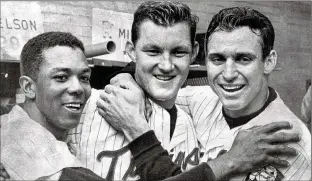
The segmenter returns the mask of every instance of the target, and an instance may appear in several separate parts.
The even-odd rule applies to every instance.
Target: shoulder
[[[214,93],[210,86],[187,86],[187,87],[180,89],[178,93],[176,103],[179,104],[186,105],[195,104],[201,102],[206,101],[210,102],[212,100],[216,102],[220,101],[219,100],[218,96]]]
[[[179,106],[182,105],[187,107],[189,113],[193,114],[199,110],[205,110],[210,108],[214,109],[219,103],[221,106],[221,103],[218,96],[214,93],[210,86],[187,86],[179,91],[178,94],[176,102]]]
[[[213,91],[210,86],[187,86],[185,87],[180,89],[178,93],[178,98],[179,96],[184,97],[189,97],[201,95],[215,97],[213,96],[217,96]]]
[[[2,127],[6,126],[10,126],[9,127],[13,125],[19,124],[20,125],[30,124],[32,123],[36,124],[36,122],[30,119],[28,115],[23,109],[23,108],[18,105],[15,105],[9,113],[5,114],[0,117],[1,123],[2,124],[0,124],[2,128],[1,127],[2,132],[4,128]]]
[[[243,127],[247,128],[246,126],[258,125],[262,125],[267,124],[273,122],[287,121],[292,124],[293,128],[290,130],[285,131],[287,132],[293,133],[297,133],[300,135],[301,139],[298,143],[292,144],[293,145],[301,152],[307,154],[303,154],[305,155],[309,158],[311,158],[311,135],[305,124],[287,107],[281,98],[277,94],[277,98],[269,104],[265,110],[245,126]]]

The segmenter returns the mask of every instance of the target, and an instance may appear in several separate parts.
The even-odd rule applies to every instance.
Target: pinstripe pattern
[[[300,143],[291,143],[289,146],[296,148],[299,152],[298,156],[286,158],[291,164],[291,166],[287,168],[277,168],[284,176],[284,180],[309,180],[311,177],[311,134],[305,126],[289,109],[284,103],[279,96],[261,113],[246,124],[232,129],[230,129],[222,115],[222,107],[216,95],[214,94],[209,86],[203,86],[197,87],[186,87],[185,90],[180,90],[177,102],[183,108],[189,107],[189,111],[193,118],[198,139],[205,149],[205,154],[201,159],[201,161],[207,161],[208,158],[212,159],[216,157],[221,150],[229,150],[233,142],[235,137],[240,129],[247,129],[253,126],[266,124],[275,121],[288,121],[292,123],[293,129],[288,131],[300,133],[301,137]],[[244,180],[246,176],[241,176],[233,179]]]
[[[78,167],[82,166],[77,158],[71,154],[65,142],[59,141],[47,130],[35,121],[31,120],[27,113],[18,105],[13,108],[9,114],[1,116],[1,161],[12,180],[35,180],[43,177],[51,179],[59,178],[62,169],[66,167]]]
[[[136,176],[126,175],[127,172],[130,165],[131,157],[132,157],[127,147],[128,141],[123,134],[117,131],[106,122],[99,114],[95,103],[99,97],[99,91],[92,88],[92,93],[87,106],[84,112],[84,114],[78,127],[69,133],[69,139],[72,139],[77,149],[77,156],[81,161],[83,165],[102,177],[108,180],[124,180],[122,179],[133,180],[138,179]],[[150,127],[154,130],[157,137],[162,143],[162,146],[173,154],[173,159],[175,159],[180,152],[184,152],[186,156],[192,152],[198,145],[194,127],[190,116],[181,109],[177,107],[177,117],[176,128],[170,141],[170,116],[167,111],[155,103],[151,102],[152,113],[149,120]],[[100,162],[95,159],[100,152],[105,155]],[[192,167],[187,164],[186,168]]]

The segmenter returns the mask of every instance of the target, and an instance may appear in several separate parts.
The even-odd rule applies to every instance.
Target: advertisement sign
[[[43,23],[40,5],[36,2],[10,1],[1,1],[1,17],[0,21],[1,35],[1,61],[5,60],[6,61],[13,61],[20,60],[20,55],[22,48],[27,41],[31,38],[39,34],[44,32],[43,27]]]
[[[92,44],[102,43],[106,41],[114,41],[116,45],[116,49],[114,53],[109,54],[96,57],[100,59],[118,61],[129,62],[130,60],[125,51],[125,45],[127,41],[131,39],[131,27],[133,19],[133,14],[118,12],[109,10],[94,8],[92,10]]]

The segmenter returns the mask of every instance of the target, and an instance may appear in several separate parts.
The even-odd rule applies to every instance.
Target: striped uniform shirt
[[[255,117],[250,120],[245,124],[235,127],[231,129],[224,117],[222,111],[222,105],[217,96],[209,86],[190,86],[181,90],[178,95],[177,104],[192,116],[197,134],[199,140],[204,149],[204,154],[200,161],[206,161],[217,157],[220,152],[229,150],[233,143],[235,137],[240,129],[247,129],[254,126],[267,124],[276,121],[288,121],[293,124],[293,129],[285,131],[299,133],[302,139],[297,143],[291,143],[290,146],[298,150],[298,155],[294,157],[279,156],[280,158],[285,159],[289,162],[291,166],[284,168],[275,168],[271,166],[260,168],[254,172],[243,175],[233,178],[233,180],[307,180],[311,179],[311,134],[301,120],[295,116],[276,93],[276,97],[272,102],[268,104],[266,108]]]
[[[133,174],[134,170],[131,160],[132,156],[127,146],[129,142],[122,133],[116,130],[105,121],[105,119],[100,116],[97,109],[96,102],[99,97],[99,91],[92,88],[92,92],[85,109],[81,121],[78,127],[69,133],[69,137],[77,149],[77,157],[82,163],[86,167],[107,180],[129,180],[138,179],[136,175]],[[148,121],[151,128],[155,133],[158,139],[162,142],[162,146],[167,149],[176,163],[181,164],[182,168],[186,169],[200,163],[193,160],[198,160],[199,156],[198,147],[198,143],[194,127],[190,116],[181,109],[177,107],[177,116],[176,125],[171,140],[170,137],[170,116],[167,111],[155,103],[151,102],[152,113]],[[98,154],[102,159],[97,160]]]

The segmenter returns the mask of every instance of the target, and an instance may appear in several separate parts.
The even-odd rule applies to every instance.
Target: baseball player
[[[90,94],[91,88],[89,83],[89,79],[91,72],[84,55],[84,48],[82,42],[69,33],[59,32],[46,32],[30,39],[24,46],[21,55],[21,70],[20,85],[26,98],[24,103],[20,105],[15,105],[9,113],[1,116],[1,177],[8,176],[13,180],[57,180],[68,176],[68,171],[75,173],[76,177],[71,177],[72,179],[81,176],[85,178],[90,171],[81,168],[82,166],[80,162],[70,151],[65,140],[67,131],[78,125],[81,112]],[[88,179],[102,179],[98,176],[94,175]],[[3,175],[4,167],[7,173]]]
[[[213,159],[230,149],[235,137],[239,130],[243,130],[257,125],[261,125],[277,121],[289,121],[293,126],[292,132],[299,133],[302,139],[297,143],[289,144],[289,147],[297,148],[298,154],[294,157],[283,156],[283,152],[276,152],[277,157],[286,159],[290,163],[289,167],[285,168],[276,167],[269,165],[260,168],[250,173],[241,175],[231,179],[246,180],[307,180],[311,179],[311,135],[305,125],[287,107],[274,89],[268,86],[268,76],[273,70],[276,64],[277,55],[273,49],[274,39],[274,30],[270,21],[267,17],[255,10],[249,8],[237,7],[222,10],[214,16],[208,28],[206,36],[206,63],[209,82],[210,86],[194,87],[188,87],[182,90],[178,99],[178,104],[192,115],[198,138],[205,149],[205,154],[202,158],[203,161]]]
[[[198,50],[198,44],[195,40],[197,18],[190,13],[189,7],[179,3],[160,3],[148,2],[141,5],[136,11],[134,15],[134,20],[132,28],[132,43],[127,43],[127,50],[131,59],[136,63],[135,76],[139,85],[149,94],[148,100],[152,111],[148,118],[149,126],[154,130],[157,137],[161,142],[163,147],[170,152],[173,160],[180,164],[183,169],[199,163],[200,162],[185,162],[186,157],[199,158],[198,144],[194,127],[190,116],[174,105],[175,100],[178,90],[186,79],[189,70],[189,66],[196,57]],[[125,180],[138,179],[133,173],[134,169],[131,160],[131,155],[127,146],[131,140],[130,137],[115,129],[104,120],[98,112],[95,102],[102,96],[99,91],[93,90],[83,118],[79,126],[74,130],[70,134],[74,147],[78,147],[76,156],[80,159],[83,165],[107,180]],[[159,55],[165,60],[158,64]]]

